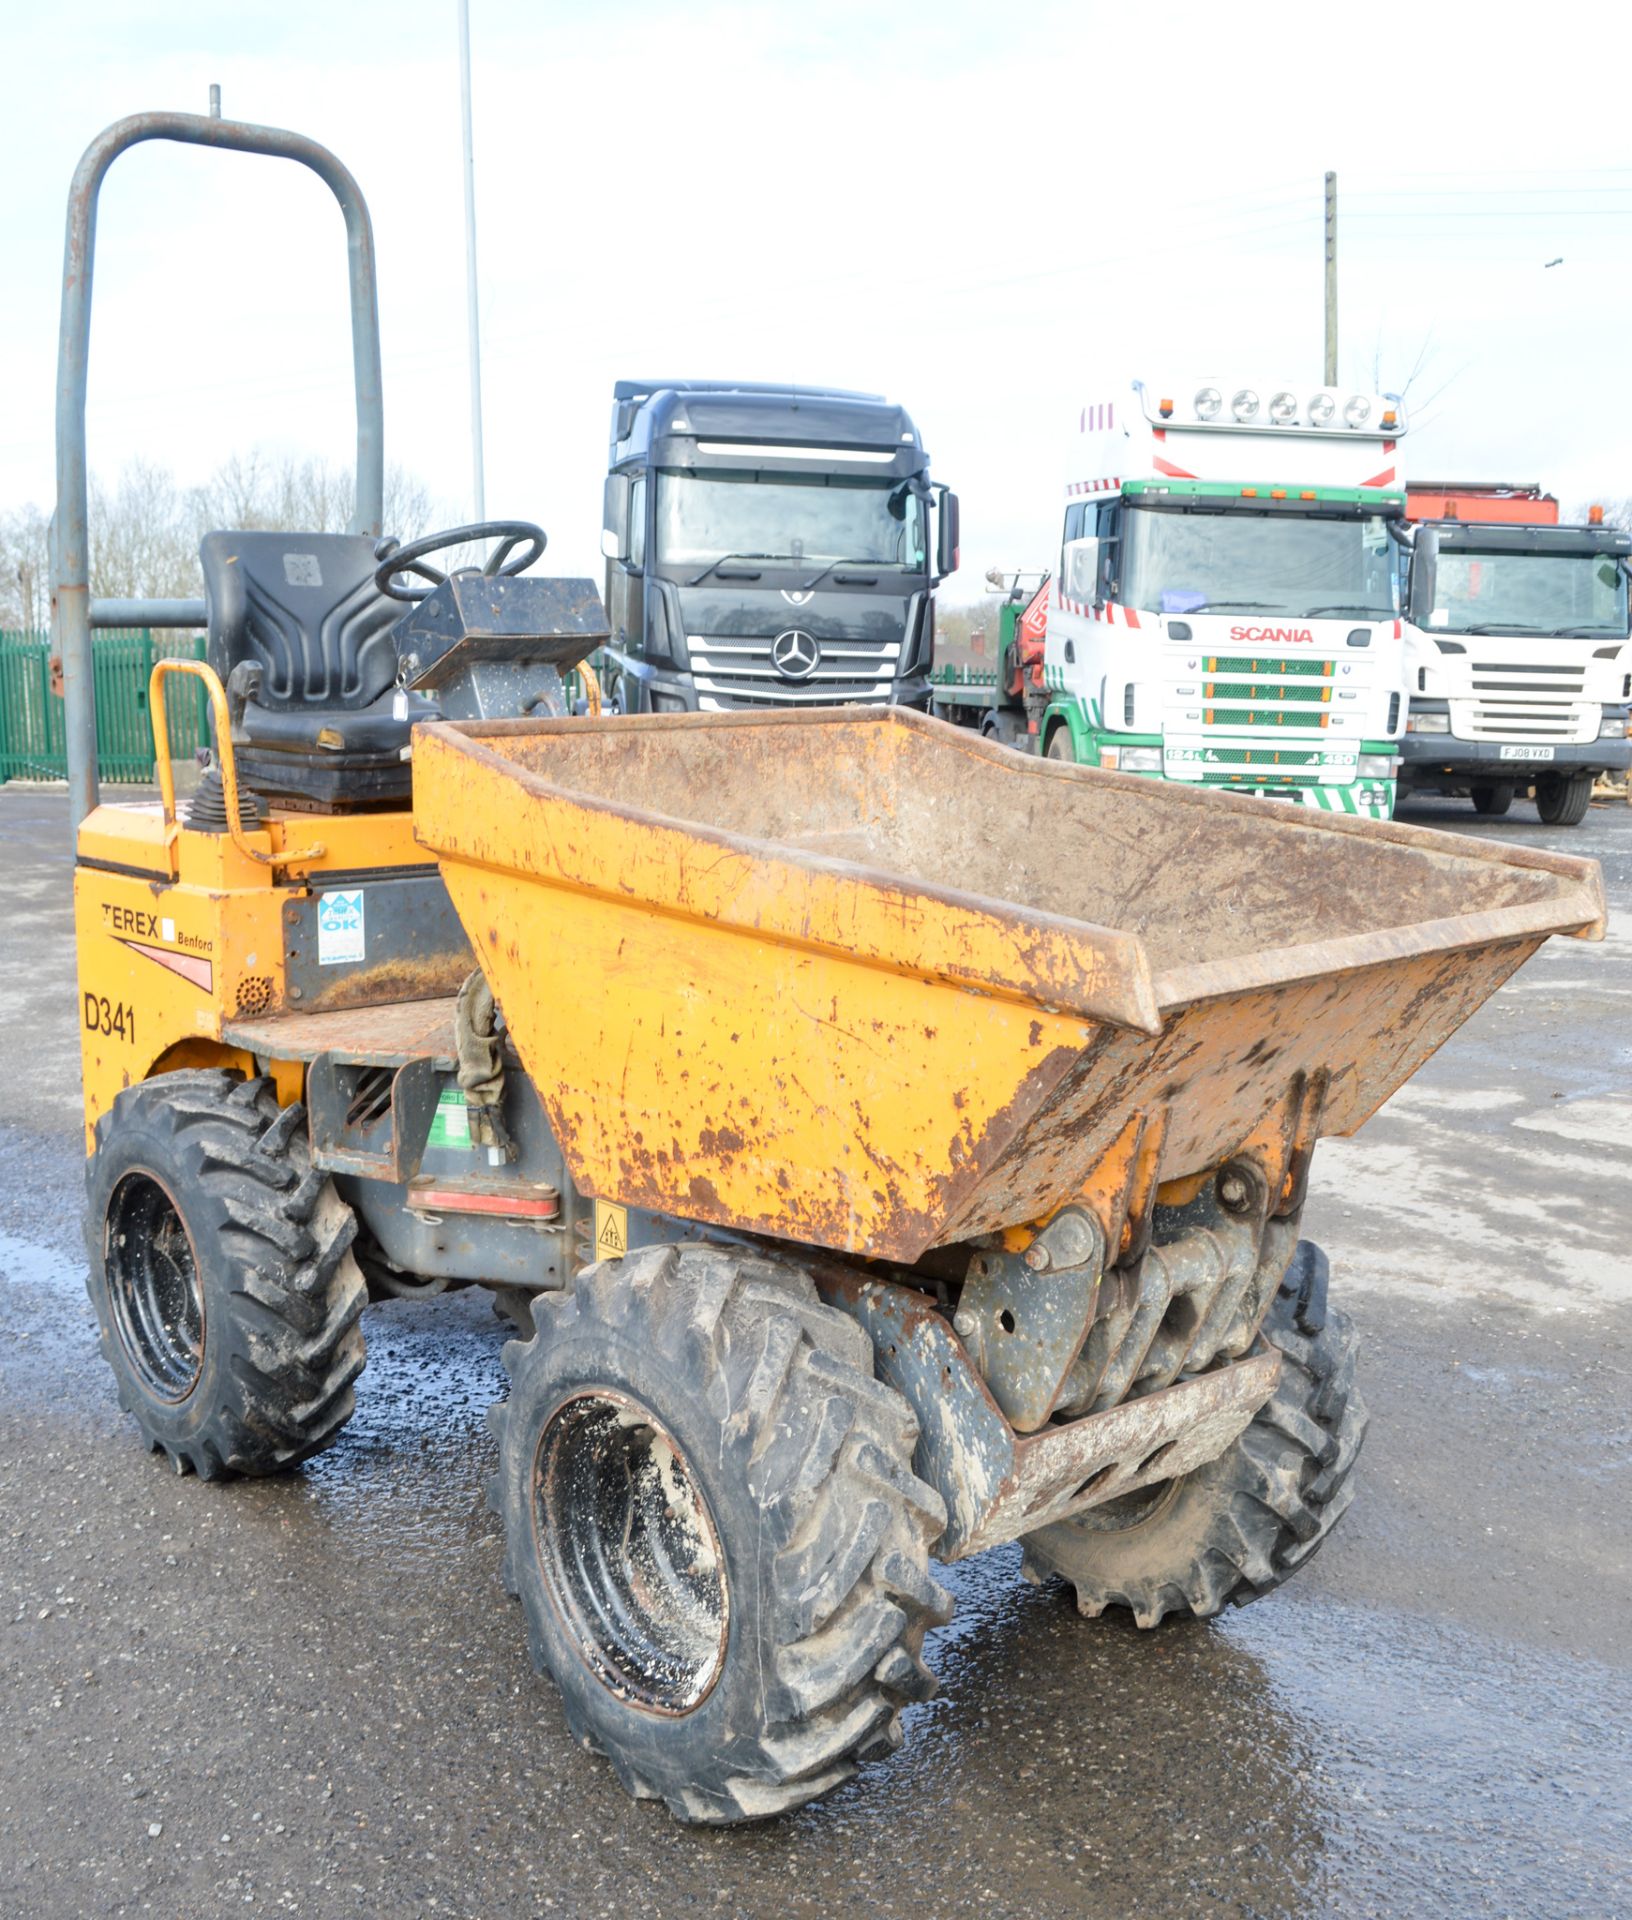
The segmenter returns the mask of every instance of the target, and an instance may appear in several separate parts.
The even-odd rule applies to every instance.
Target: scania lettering
[[[957,565],[957,497],[930,481],[928,457],[908,413],[878,396],[827,389],[670,380],[628,380],[615,383],[602,538],[611,642],[598,658],[609,702],[624,712],[784,708],[850,703],[926,705],[934,639],[934,589]]]
[[[1632,538],[1604,525],[1596,508],[1585,525],[1557,525],[1557,502],[1537,488],[1438,484],[1408,490],[1408,516],[1413,522],[1407,637],[1411,696],[1402,770],[1403,789],[1469,796],[1482,814],[1503,816],[1520,793],[1531,790],[1544,823],[1573,826],[1585,818],[1596,776],[1632,765],[1628,728],[1632,705],[1632,645],[1629,641],[1628,568],[1632,563]]]
[[[1082,409],[1073,431],[1059,562],[1047,610],[1044,677],[1048,699],[1035,739],[1044,754],[1162,778],[1222,787],[1380,819],[1391,815],[1406,701],[1398,558],[1405,499],[1399,445],[1407,427],[1399,399],[1382,393],[1204,380],[1154,387],[1138,381]]]

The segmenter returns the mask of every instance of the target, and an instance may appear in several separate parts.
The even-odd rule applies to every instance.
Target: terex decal
[[[206,993],[211,993],[213,985],[213,966],[210,958],[178,952],[172,949],[131,939],[120,939],[119,944],[150,960]]]
[[[1298,644],[1313,644],[1314,637],[1311,629],[1304,627],[1275,627],[1251,625],[1235,625],[1230,628],[1231,641],[1254,643],[1260,642]]]

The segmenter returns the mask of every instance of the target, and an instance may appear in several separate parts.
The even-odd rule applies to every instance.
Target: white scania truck
[[[1586,525],[1559,525],[1556,501],[1537,487],[1423,483],[1408,490],[1408,518],[1415,523],[1406,632],[1411,703],[1403,754],[1402,790],[1469,795],[1481,814],[1505,815],[1517,794],[1531,787],[1543,823],[1570,827],[1585,818],[1596,776],[1632,766],[1632,633],[1628,589],[1632,537],[1606,525],[1595,507]]]
[[[1390,395],[1207,379],[1155,387],[1139,381],[1083,409],[1073,437],[1060,556],[1047,612],[1044,678],[1047,700],[1036,734],[1037,751],[1059,758],[1300,802],[1333,811],[1386,819],[1392,814],[1406,696],[1397,550],[1406,500],[1398,446],[1406,425],[1400,401]]]

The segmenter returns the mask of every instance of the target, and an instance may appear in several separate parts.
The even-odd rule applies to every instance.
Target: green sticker
[[[427,1141],[428,1147],[462,1150],[472,1150],[467,1104],[463,1092],[455,1086],[443,1090],[434,1114]]]

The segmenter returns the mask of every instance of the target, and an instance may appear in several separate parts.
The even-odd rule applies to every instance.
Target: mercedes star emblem
[[[771,659],[780,674],[789,680],[805,680],[812,674],[820,662],[820,651],[814,638],[803,630],[789,629],[778,634],[771,643]]]

